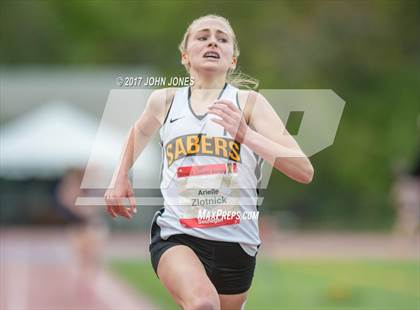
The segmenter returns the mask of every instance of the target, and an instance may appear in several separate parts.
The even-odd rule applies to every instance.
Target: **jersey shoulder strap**
[[[177,113],[179,114],[184,107],[188,94],[188,87],[184,87],[177,89],[171,101],[170,105],[163,122],[162,127],[166,124],[172,115],[177,115]]]

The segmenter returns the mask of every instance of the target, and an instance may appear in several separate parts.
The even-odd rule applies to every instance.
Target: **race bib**
[[[240,221],[240,192],[238,184],[238,168],[237,163],[218,164],[185,166],[178,167],[176,175],[176,181],[177,189],[181,211],[180,223],[184,226],[189,228],[198,227],[202,228],[238,224]]]

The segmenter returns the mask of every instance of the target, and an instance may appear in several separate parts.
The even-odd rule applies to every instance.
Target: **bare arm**
[[[154,133],[159,129],[163,122],[166,110],[166,99],[168,91],[165,88],[152,93],[149,98],[144,111],[139,118],[131,128],[129,132],[127,140],[123,149],[123,152],[118,165],[115,170],[111,184],[114,185],[115,181],[122,177],[127,177],[130,169],[133,165],[138,157],[147,145]]]
[[[161,126],[174,93],[174,89],[161,89],[153,92],[149,98],[144,111],[139,118],[131,128],[118,164],[114,172],[110,186],[104,196],[108,206],[108,212],[114,217],[121,215],[130,219],[135,212],[135,202],[131,185],[128,176],[129,171],[154,134]],[[124,199],[127,198],[131,206],[130,210],[124,207]]]
[[[288,132],[280,118],[264,96],[255,92],[256,96],[255,106],[253,107],[249,122],[250,127],[245,137],[244,143],[271,164],[275,168],[294,180],[306,184],[311,182],[313,177],[314,171],[312,165],[295,140]]]
[[[235,105],[228,101],[220,100],[221,105],[214,105],[209,110],[223,119],[221,120],[213,120],[217,123],[221,124],[235,139],[244,144],[271,164],[275,168],[294,180],[306,184],[312,181],[314,170],[308,158],[302,151],[297,143],[287,131],[283,123],[266,99],[260,94],[253,92],[254,100],[249,100],[246,108],[247,112],[248,124],[241,112]]]

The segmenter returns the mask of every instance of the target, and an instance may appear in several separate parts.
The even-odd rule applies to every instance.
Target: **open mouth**
[[[218,53],[213,51],[208,51],[210,52],[206,52],[203,56],[205,58],[219,59],[220,57],[220,55]]]

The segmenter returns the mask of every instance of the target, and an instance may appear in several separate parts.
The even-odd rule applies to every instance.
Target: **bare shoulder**
[[[265,104],[269,104],[268,102],[263,95],[253,90],[239,90],[238,93],[238,103],[242,111],[244,111],[244,115],[248,123],[251,121],[251,117],[255,111],[254,110],[255,108]]]
[[[170,104],[178,88],[161,88],[163,89],[158,89],[153,91],[150,96],[148,102],[150,105],[159,106],[161,107]]]
[[[250,104],[252,105],[256,103],[259,104],[264,103],[268,103],[268,102],[264,96],[258,92],[257,92],[253,90],[239,90],[238,93],[238,97],[240,106],[242,109],[245,108],[246,104]]]
[[[177,88],[161,88],[163,89],[158,89],[153,91],[149,97],[147,103],[152,112],[156,115],[160,116],[165,115],[168,110],[176,91],[179,89]]]

